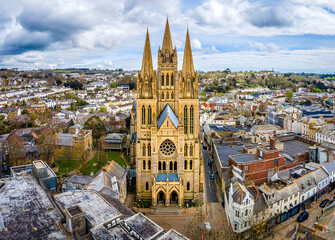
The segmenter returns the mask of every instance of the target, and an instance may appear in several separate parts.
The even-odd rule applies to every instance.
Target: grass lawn
[[[93,158],[89,161],[82,167],[80,168],[80,172],[84,175],[90,175],[91,171],[92,172],[95,174],[100,170],[101,170],[103,166],[105,166],[108,162],[113,160],[119,164],[120,166],[125,167],[126,165],[122,157],[120,152],[97,152]],[[98,163],[95,165],[94,167],[94,163]],[[100,160],[100,165],[99,162],[99,158]]]
[[[73,160],[67,161],[69,160],[56,160],[54,161],[57,166],[58,166],[59,170],[58,174],[62,174],[72,171],[76,169],[79,163],[78,161]]]

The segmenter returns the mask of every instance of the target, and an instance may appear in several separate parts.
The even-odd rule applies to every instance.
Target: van
[[[302,212],[298,217],[297,220],[298,222],[302,222],[308,219],[309,215],[310,214],[306,211]]]

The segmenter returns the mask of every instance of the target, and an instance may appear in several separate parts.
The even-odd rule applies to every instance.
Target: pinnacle
[[[191,46],[189,34],[189,31],[187,27],[187,32],[185,44],[184,53],[183,64],[182,68],[182,72],[186,73],[187,72],[189,73],[194,71],[193,60]]]
[[[144,49],[142,63],[142,68],[141,70],[147,73],[153,70],[153,65],[152,61],[151,48],[150,44],[149,33],[148,28],[147,30],[145,44]]]

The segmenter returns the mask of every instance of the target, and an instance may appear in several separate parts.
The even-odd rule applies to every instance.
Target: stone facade
[[[138,73],[137,88],[137,100],[132,110],[131,129],[133,140],[131,151],[131,162],[136,165],[136,188],[138,200],[150,200],[154,206],[159,205],[182,205],[184,201],[200,199],[202,195],[203,181],[203,166],[201,152],[199,113],[198,84],[197,74],[194,70],[189,34],[187,30],[182,70],[178,72],[177,51],[174,47],[173,49],[169,25],[167,20],[163,41],[162,48],[158,50],[158,65],[157,72],[153,68],[149,36],[147,32],[143,56],[142,67]]]

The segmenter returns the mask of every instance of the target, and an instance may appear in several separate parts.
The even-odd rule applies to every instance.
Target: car
[[[326,199],[322,201],[320,205],[321,208],[324,208],[327,204],[329,201],[330,200]]]
[[[208,166],[211,166],[212,165],[212,161],[210,160],[208,160]]]
[[[204,144],[203,146],[203,149],[206,150],[207,150],[207,148]]]
[[[214,180],[214,176],[213,172],[210,176],[210,179],[213,180]]]
[[[298,222],[302,222],[308,219],[309,215],[310,214],[306,211],[302,212],[298,217],[297,220]]]

